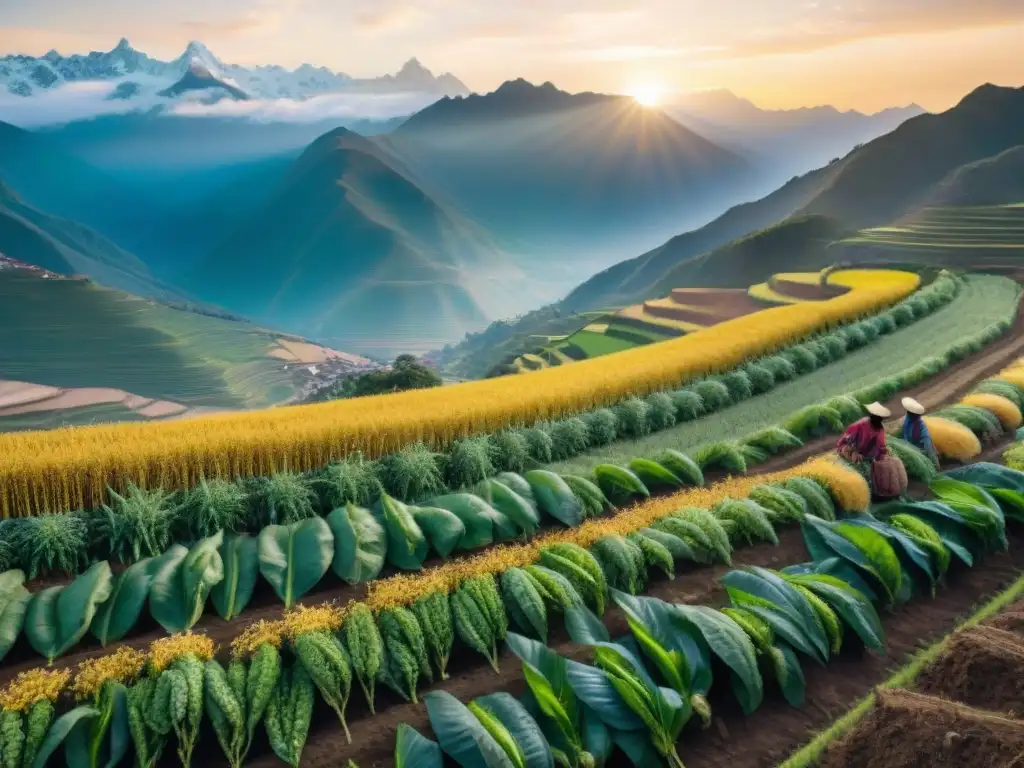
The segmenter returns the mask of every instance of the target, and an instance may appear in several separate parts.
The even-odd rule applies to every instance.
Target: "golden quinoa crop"
[[[21,673],[0,693],[0,709],[8,711],[26,712],[35,702],[43,700],[56,701],[66,686],[71,676],[71,669],[52,670],[43,668],[34,668]]]
[[[107,486],[122,491],[128,483],[171,490],[191,487],[201,478],[263,475],[284,469],[303,472],[358,451],[373,459],[419,440],[440,448],[463,436],[491,432],[510,425],[526,424],[615,403],[630,395],[644,395],[732,367],[753,356],[768,353],[814,333],[884,308],[910,294],[920,284],[917,274],[893,270],[850,270],[831,273],[830,282],[852,289],[837,298],[773,308],[722,323],[690,335],[523,376],[481,380],[445,387],[241,413],[229,413],[179,421],[115,424],[0,435],[0,518],[95,506],[104,500]]]
[[[935,448],[940,456],[963,462],[967,462],[980,454],[982,449],[979,439],[970,429],[956,422],[938,417],[925,417],[924,420]]]
[[[155,673],[160,673],[180,657],[191,654],[202,662],[208,661],[215,656],[216,648],[213,640],[209,636],[199,633],[185,633],[159,639],[153,642],[150,647],[149,660],[151,669]]]
[[[123,646],[113,653],[84,661],[77,666],[71,689],[77,699],[81,700],[98,696],[103,684],[110,680],[128,684],[142,672],[146,663],[146,654],[127,646]]]
[[[1022,414],[1017,405],[1010,400],[999,395],[986,393],[974,393],[965,397],[961,402],[964,405],[978,407],[987,410],[997,417],[1004,429],[1012,431],[1020,427],[1022,422]]]

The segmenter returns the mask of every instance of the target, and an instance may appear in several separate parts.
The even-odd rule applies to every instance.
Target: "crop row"
[[[108,486],[122,492],[130,481],[146,487],[189,488],[205,477],[268,475],[280,469],[307,470],[360,451],[370,458],[381,457],[419,440],[433,447],[445,447],[459,438],[560,417],[678,385],[732,367],[814,333],[888,306],[912,292],[919,283],[918,275],[896,271],[853,270],[833,277],[853,290],[832,300],[770,309],[681,338],[561,368],[541,371],[525,378],[483,380],[441,388],[239,414],[222,414],[185,421],[102,426],[0,436],[0,513],[4,516],[86,507],[104,498]]]
[[[518,472],[553,461],[563,460],[618,439],[633,439],[668,428],[674,424],[708,416],[729,405],[770,390],[775,385],[811,371],[920,318],[953,299],[959,288],[959,280],[945,273],[913,298],[877,316],[854,323],[830,334],[787,348],[775,356],[750,363],[721,376],[714,376],[681,390],[656,393],[644,399],[632,397],[611,409],[599,409],[578,416],[456,441],[445,454],[432,451],[420,442],[378,461],[364,461],[360,454],[303,476],[319,495],[315,499],[299,478],[278,473],[274,478],[254,478],[245,482],[245,491],[219,489],[220,502],[240,516],[243,505],[251,522],[264,518],[275,497],[290,493],[295,507],[310,508],[318,501],[326,512],[345,502],[372,504],[381,490],[403,501],[414,502],[445,491],[465,488],[500,472]],[[195,493],[161,494],[154,490],[153,506],[159,501],[201,521],[207,516],[206,489],[196,487]],[[192,533],[199,537],[215,532],[200,522]],[[123,494],[135,493],[130,486]]]
[[[931,596],[955,557],[973,565],[973,556],[1006,547],[1004,515],[1000,507],[984,489],[944,477],[933,485],[939,503],[897,503],[874,509],[872,514],[833,524],[808,516],[803,523],[804,537],[813,561],[775,571],[756,567],[728,573],[721,580],[729,596],[729,606],[717,610],[703,606],[669,604],[658,599],[637,597],[631,588],[611,587],[611,597],[626,616],[630,634],[613,640],[600,620],[584,606],[566,610],[566,626],[574,643],[594,648],[592,666],[560,657],[542,643],[509,631],[507,645],[521,659],[529,693],[519,701],[498,693],[484,696],[466,706],[442,690],[424,696],[430,722],[439,745],[404,727],[396,740],[396,765],[415,747],[418,764],[441,768],[445,752],[461,765],[543,766],[555,761],[573,767],[606,764],[616,747],[636,766],[683,766],[676,748],[685,725],[694,718],[707,728],[712,716],[707,696],[713,683],[712,656],[729,669],[731,692],[745,714],[750,715],[762,704],[767,681],[776,684],[791,707],[802,707],[805,695],[802,656],[825,665],[853,635],[865,648],[881,651],[885,640],[875,604],[885,608],[918,596]],[[957,535],[977,537],[972,553],[962,550]],[[1000,486],[1022,484],[1024,474]],[[959,514],[958,527],[948,525]]]
[[[476,494],[450,494],[410,507],[383,494],[374,512],[349,504],[336,507],[324,520],[309,510],[304,519],[266,526],[257,538],[224,532],[224,516],[206,515],[215,523],[190,550],[178,544],[166,549],[166,537],[147,523],[141,531],[113,521],[113,509],[94,533],[128,568],[114,577],[107,562],[97,563],[68,588],[53,587],[36,594],[28,603],[26,626],[37,627],[36,616],[47,616],[63,592],[95,594],[92,633],[103,644],[122,639],[136,625],[148,599],[152,616],[169,632],[187,631],[199,620],[209,595],[219,615],[227,621],[239,615],[251,599],[261,575],[288,607],[318,585],[330,569],[339,578],[353,584],[375,580],[386,563],[402,570],[419,570],[431,552],[444,557],[537,533],[542,516],[571,527],[612,507],[608,499],[628,503],[651,492],[703,485],[702,469],[715,468],[742,475],[750,463],[803,443],[788,431],[776,427],[750,436],[741,444],[713,444],[696,454],[697,462],[670,450],[653,459],[634,459],[628,467],[598,466],[593,480],[536,470],[523,477],[509,473],[478,484]],[[80,565],[89,538],[72,523],[85,524],[71,516],[58,515],[5,522],[5,540],[27,552],[20,563],[33,577],[41,567],[71,570]],[[836,431],[861,415],[860,405],[850,399],[836,403],[842,410],[831,416],[823,406],[800,416],[801,433],[811,437],[822,431]],[[1021,420],[1016,402],[1024,401],[1024,392],[1008,380],[983,382],[981,390],[999,389],[1006,397],[982,391],[968,397],[967,403],[982,398],[987,408],[998,407],[1012,429]],[[939,455],[965,460],[963,442],[979,444],[969,428],[940,418],[929,418]],[[961,404],[947,413],[986,434],[1002,429],[999,420],[984,408]],[[912,477],[928,481],[936,470],[924,456],[895,438],[890,443]],[[69,650],[82,637],[69,637],[70,642],[29,633],[29,642],[36,651],[51,658]],[[139,497],[123,500],[122,519],[137,521],[146,514]],[[7,620],[7,643],[0,643],[0,658],[17,637],[17,628]],[[203,484],[202,492],[214,495],[225,489],[216,484]],[[301,516],[279,504],[278,516]],[[181,589],[191,572],[192,592]],[[586,536],[583,531],[570,534],[574,541]]]
[[[25,764],[43,766],[63,743],[68,764],[117,765],[133,747],[138,764],[151,765],[172,742],[183,765],[189,765],[205,714],[230,764],[241,765],[261,722],[277,755],[288,764],[299,765],[317,693],[335,712],[346,731],[345,712],[353,690],[362,691],[372,711],[376,682],[415,702],[420,681],[442,676],[456,638],[497,665],[497,648],[511,626],[544,642],[549,614],[565,614],[574,640],[591,644],[607,641],[597,617],[611,599],[626,608],[636,640],[628,667],[599,665],[591,682],[617,688],[607,675],[619,667],[640,676],[646,660],[655,676],[668,675],[659,695],[686,705],[683,721],[646,745],[650,722],[637,726],[637,709],[627,718],[619,708],[613,723],[598,706],[600,721],[613,728],[608,741],[633,755],[628,744],[669,755],[691,708],[706,717],[711,650],[733,669],[734,689],[750,712],[759,705],[764,685],[755,655],[761,650],[763,668],[778,676],[800,671],[793,649],[822,662],[836,651],[838,616],[869,645],[881,641],[861,600],[850,601],[808,582],[833,583],[836,578],[887,606],[932,590],[954,556],[968,564],[986,551],[1005,547],[1004,512],[1020,515],[1024,475],[988,464],[960,469],[959,476],[980,486],[945,477],[932,485],[938,502],[900,502],[875,510],[875,515],[833,524],[803,509],[801,518],[814,566],[788,570],[792,580],[768,571],[727,575],[733,608],[712,614],[710,609],[664,609],[667,625],[649,625],[658,604],[627,597],[641,591],[651,569],[671,565],[655,549],[614,533],[602,534],[588,549],[555,544],[542,553],[541,566],[507,566],[496,580],[490,570],[462,579],[450,593],[424,578],[409,610],[393,605],[374,617],[367,605],[349,607],[342,625],[340,611],[330,608],[292,610],[280,624],[258,623],[233,645],[233,658],[226,667],[214,658],[213,644],[201,634],[181,635],[156,642],[147,656],[126,649],[80,665],[71,688],[82,703],[54,721],[54,703],[71,678],[70,670],[35,670],[20,677],[0,695],[5,731],[21,736],[4,740],[4,760],[13,744],[12,764],[23,764],[26,749],[36,756]],[[651,538],[678,552],[713,554],[715,546],[700,547],[701,537],[742,536],[742,526],[698,524],[685,511],[666,516]],[[797,601],[779,580],[810,588],[832,611],[827,611],[801,591]],[[784,677],[786,697],[799,694],[798,678]],[[440,698],[434,693],[428,699],[432,720]],[[713,626],[728,634],[708,643]],[[571,686],[590,708],[598,702]],[[839,469],[848,482],[857,483],[854,472]],[[437,734],[445,745],[448,733],[442,727]],[[998,503],[985,489],[1000,491]],[[130,731],[132,745],[118,735]]]

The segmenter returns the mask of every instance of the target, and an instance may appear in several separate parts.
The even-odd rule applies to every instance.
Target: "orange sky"
[[[706,88],[728,88],[766,107],[784,108],[826,103],[869,111],[914,101],[931,110],[945,109],[974,87],[987,81],[1005,85],[1024,85],[1024,0],[514,0],[218,0],[0,0],[0,51],[41,54],[54,46],[63,53],[111,49],[123,35],[141,50],[166,59],[177,55],[190,38],[202,40],[223,60],[245,64],[272,63],[293,67],[305,61],[363,77],[395,70],[414,55],[435,72],[452,71],[474,90],[489,91],[506,79],[522,76],[537,82],[551,80],[564,89],[621,92],[651,85],[667,93]]]

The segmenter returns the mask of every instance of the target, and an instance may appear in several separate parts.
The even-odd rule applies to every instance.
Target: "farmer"
[[[839,455],[851,462],[870,482],[872,465],[887,453],[886,436],[883,427],[883,420],[891,415],[890,411],[878,401],[865,406],[869,416],[852,424],[843,434],[837,444],[836,449]]]
[[[920,450],[931,459],[934,464],[938,465],[938,457],[930,436],[927,426],[922,417],[925,412],[924,406],[914,399],[906,396],[902,401],[902,405],[906,412],[902,430],[902,438]]]

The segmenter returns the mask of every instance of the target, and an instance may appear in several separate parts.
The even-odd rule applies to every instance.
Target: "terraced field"
[[[852,254],[860,254],[866,247],[888,261],[919,261],[953,266],[1015,265],[1024,253],[1024,204],[971,207],[930,207],[885,227],[863,230],[855,237],[837,242],[836,247],[851,249]]]
[[[708,442],[734,439],[771,425],[807,404],[821,401],[854,390],[904,369],[932,355],[935,351],[973,334],[1008,314],[1018,299],[1018,288],[1014,282],[1004,277],[976,275],[968,277],[960,295],[950,304],[912,326],[899,330],[867,347],[852,353],[843,359],[793,381],[779,385],[768,394],[755,397],[716,413],[714,417],[688,422],[639,440],[618,441],[599,449],[552,466],[556,472],[587,475],[597,464],[624,462],[635,456],[651,456],[668,447],[685,452]]]
[[[88,388],[124,391],[145,400],[165,401],[189,408],[235,409],[261,408],[285,401],[297,391],[298,381],[288,359],[291,353],[278,347],[280,336],[250,325],[176,309],[78,280],[43,279],[15,270],[0,271],[0,380],[50,387],[65,390]],[[86,398],[57,412],[41,407],[0,409],[0,430],[45,427],[132,418],[133,406],[121,404],[107,394],[99,400]]]
[[[841,294],[845,289],[821,283],[823,272],[781,274],[767,282],[747,289],[676,288],[667,297],[652,300],[600,315],[581,330],[556,340],[538,352],[521,355],[513,364],[521,372],[601,356],[699,331],[722,322],[760,311],[767,307],[825,299]]]

